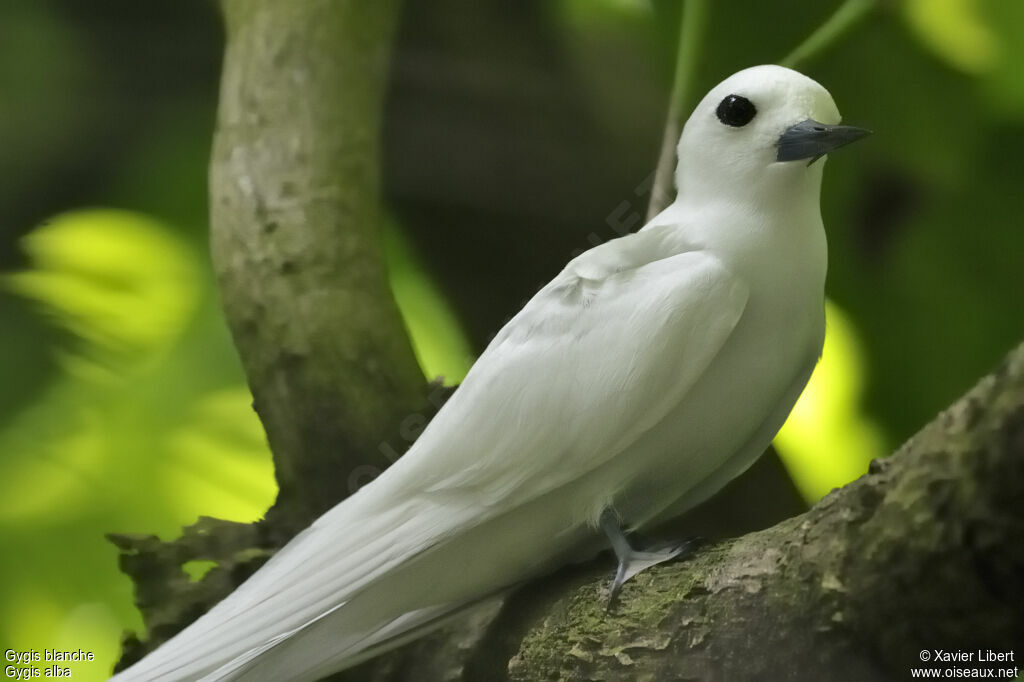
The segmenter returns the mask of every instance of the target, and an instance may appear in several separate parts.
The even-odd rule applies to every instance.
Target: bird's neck
[[[727,184],[709,175],[683,174],[677,199],[665,220],[679,223],[693,242],[719,254],[754,280],[775,281],[780,263],[804,286],[823,286],[827,265],[827,247],[820,209],[821,168],[799,164],[778,164],[752,178],[733,177]]]
[[[822,175],[825,158],[810,165],[801,162],[777,163],[759,168],[732,167],[724,166],[707,169],[704,164],[681,162],[676,170],[677,202],[690,206],[718,203],[734,205],[742,210],[776,216],[791,215],[795,212],[817,214],[819,210]]]

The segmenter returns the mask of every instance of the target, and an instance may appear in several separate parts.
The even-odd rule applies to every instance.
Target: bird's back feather
[[[602,468],[679,403],[725,343],[743,313],[749,291],[711,254],[697,251],[665,252],[665,230],[641,232],[594,249],[572,262],[501,331],[407,455],[368,486],[321,517],[222,603],[116,680],[311,679],[351,665],[441,621],[467,605],[558,563],[558,557],[589,535],[588,526],[618,483],[602,479]]]

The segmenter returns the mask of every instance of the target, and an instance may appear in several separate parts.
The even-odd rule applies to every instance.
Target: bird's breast
[[[631,523],[639,525],[658,517],[681,498],[704,498],[730,479],[721,475],[723,468],[741,474],[767,447],[788,414],[820,352],[824,336],[824,301],[820,288],[816,295],[788,296],[779,290],[766,290],[752,292],[742,319],[714,361],[679,404],[659,423],[642,437],[617,461],[623,463],[621,471],[612,474],[608,485],[618,486],[617,505]],[[710,486],[703,494],[693,495],[702,487]]]

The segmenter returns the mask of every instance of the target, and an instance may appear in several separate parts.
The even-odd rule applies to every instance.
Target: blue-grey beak
[[[809,165],[831,151],[871,134],[870,130],[853,126],[824,124],[811,119],[807,119],[790,127],[781,135],[776,144],[778,149],[777,162],[810,159]]]

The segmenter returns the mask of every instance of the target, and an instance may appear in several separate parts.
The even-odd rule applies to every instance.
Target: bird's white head
[[[832,150],[869,134],[864,129],[840,125],[840,114],[829,92],[815,81],[793,70],[779,66],[764,65],[749,68],[732,75],[710,91],[697,106],[685,125],[678,146],[679,161],[676,176],[681,201],[692,195],[719,197],[730,200],[753,200],[759,203],[783,196],[793,198],[793,192],[802,193],[817,202],[821,179],[821,165],[812,163]]]

